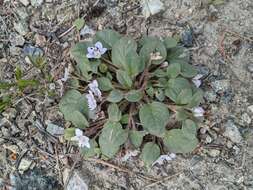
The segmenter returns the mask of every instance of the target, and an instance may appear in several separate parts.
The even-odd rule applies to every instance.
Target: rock
[[[18,7],[16,10],[17,13],[22,20],[23,20],[27,19],[29,15],[26,8],[24,7]]]
[[[252,114],[253,114],[253,105],[249,106],[248,105],[247,111]]]
[[[242,141],[242,137],[240,132],[239,131],[238,127],[230,120],[229,119],[225,125],[225,133],[224,131],[223,135],[228,138],[233,142],[236,143],[240,143]]]
[[[29,31],[27,23],[23,21],[21,21],[17,23],[14,23],[14,28],[19,34],[23,36],[27,34]]]
[[[207,154],[212,157],[216,157],[220,155],[220,150],[212,149],[208,151]]]
[[[196,67],[198,71],[199,74],[203,75],[202,78],[204,78],[208,76],[210,72],[210,70],[207,66],[203,65],[197,65]]]
[[[192,47],[193,45],[193,30],[192,32],[191,28],[187,28],[181,35],[181,40],[183,44],[187,47]]]
[[[28,1],[30,0],[19,0],[24,6],[28,6],[30,2]]]
[[[249,67],[247,67],[249,72],[253,73],[253,64],[252,63],[247,66]]]
[[[104,0],[104,3],[109,7],[114,7],[118,4],[118,0]]]
[[[55,136],[62,135],[64,134],[64,128],[60,127],[57,125],[50,123],[49,122],[46,129],[47,131],[48,132],[52,135],[57,135]]]
[[[22,35],[20,35],[16,33],[11,33],[9,38],[12,46],[23,46],[25,42],[25,40]]]
[[[36,45],[43,47],[41,46],[45,46],[46,42],[46,40],[45,36],[39,35],[40,34],[35,34],[34,39],[35,37]]]
[[[224,92],[225,91],[229,89],[230,87],[230,81],[228,80],[217,80],[213,82],[211,82],[212,89],[213,88],[216,93],[220,91]]]
[[[44,0],[31,0],[31,5],[35,7],[38,7],[42,5],[43,1]]]
[[[95,33],[95,31],[87,25],[86,25],[81,29],[80,34],[80,36],[90,35],[94,35]]]
[[[244,123],[249,124],[251,123],[251,119],[249,115],[247,113],[243,113],[241,117],[241,119]]]
[[[217,97],[216,93],[213,91],[206,91],[204,94],[204,98],[209,102],[215,102]]]
[[[21,53],[21,48],[13,46],[8,47],[10,48],[10,54],[14,56],[20,55]]]
[[[25,158],[23,158],[20,163],[18,168],[19,172],[23,173],[23,172],[27,171],[30,167],[32,163],[32,161]]]
[[[9,119],[14,119],[16,117],[17,111],[16,109],[12,108],[7,108],[2,114],[6,119],[11,120]]]
[[[25,56],[43,56],[44,53],[42,49],[35,47],[31,45],[27,45],[23,48],[23,52]]]
[[[47,171],[44,172],[38,169],[32,169],[34,170],[29,170],[15,179],[12,184],[14,183],[16,187],[20,187],[17,189],[28,190],[49,190],[58,189],[62,189],[64,188],[60,188],[58,183],[56,179],[50,176],[47,176]]]
[[[88,186],[84,180],[83,176],[81,176],[81,174],[79,172],[75,171],[72,176],[69,180],[68,185],[67,183],[67,188],[65,189],[70,190],[88,190]],[[65,179],[64,181],[66,184],[66,180],[69,174],[69,171],[68,170],[64,170],[63,179]]]

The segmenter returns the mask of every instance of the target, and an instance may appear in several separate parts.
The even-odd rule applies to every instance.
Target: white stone
[[[249,107],[247,109],[249,113],[253,114],[253,105],[249,105],[251,106],[247,106]]]
[[[230,120],[224,125],[226,126],[225,131],[223,134],[225,137],[229,138],[232,142],[236,143],[240,143],[242,141],[242,137],[239,130],[235,124]]]
[[[75,171],[71,178],[70,179],[67,185],[67,188],[65,189],[70,190],[88,190],[88,186],[84,180],[84,178],[78,173],[80,172]]]
[[[28,6],[30,2],[28,1],[30,0],[19,0],[24,6]]]
[[[241,118],[243,121],[244,122],[247,124],[250,124],[251,123],[251,119],[249,115],[247,113],[243,113],[241,117]]]

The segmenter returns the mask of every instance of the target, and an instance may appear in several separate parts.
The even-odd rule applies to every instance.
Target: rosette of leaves
[[[168,151],[176,153],[187,153],[191,152],[196,148],[198,141],[196,136],[197,130],[197,121],[190,110],[201,103],[203,94],[201,90],[195,87],[191,80],[197,73],[196,69],[189,63],[189,55],[185,48],[181,47],[178,43],[176,39],[170,37],[163,39],[147,36],[137,41],[134,40],[129,37],[122,36],[113,30],[104,30],[96,33],[93,40],[89,42],[80,42],[74,45],[71,50],[71,54],[76,62],[76,67],[75,78],[81,79],[74,82],[77,84],[76,90],[72,90],[68,91],[61,101],[60,108],[66,119],[72,122],[76,127],[83,128],[95,144],[96,153],[101,152],[102,158],[111,158],[117,154],[126,142],[131,143],[134,148],[138,148],[142,150],[141,157],[148,167],[159,157],[161,152]],[[95,121],[91,119],[85,98],[77,89],[85,87],[91,81],[97,79],[99,88],[102,92],[103,100],[98,107],[101,107],[100,111],[105,113],[106,119],[98,119]],[[98,42],[99,41],[109,50],[99,59],[88,59],[86,56],[87,52],[87,48]],[[95,151],[86,149],[86,152]],[[168,61],[168,66],[163,62]],[[94,154],[87,153],[89,156]]]

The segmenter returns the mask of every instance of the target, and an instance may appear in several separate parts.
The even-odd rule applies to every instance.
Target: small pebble
[[[253,64],[252,63],[248,65],[248,71],[252,73],[253,73]]]

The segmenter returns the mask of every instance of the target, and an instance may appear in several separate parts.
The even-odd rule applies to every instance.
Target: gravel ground
[[[77,181],[90,189],[130,189],[137,190],[141,189],[188,190],[192,189],[215,190],[248,190],[253,189],[253,94],[253,0],[225,0],[224,4],[216,5],[208,4],[208,0],[163,0],[166,9],[157,15],[145,21],[138,2],[130,0],[126,1],[108,0],[101,1],[27,0],[0,0],[0,80],[13,81],[16,66],[21,67],[27,79],[36,78],[43,81],[43,78],[27,59],[26,53],[27,49],[44,54],[47,61],[47,71],[52,74],[55,89],[53,97],[41,91],[26,92],[14,98],[14,104],[0,115],[0,189],[63,189],[66,182],[73,183]],[[202,106],[208,111],[202,125],[205,130],[200,132],[199,137],[201,141],[200,146],[192,155],[177,155],[176,159],[162,166],[155,166],[147,171],[140,160],[133,158],[125,162],[119,156],[109,163],[98,160],[81,160],[74,156],[75,149],[62,139],[50,134],[46,129],[49,124],[55,124],[62,128],[67,125],[58,110],[57,105],[62,92],[62,86],[57,81],[64,75],[64,68],[73,62],[69,56],[69,48],[81,37],[75,30],[65,33],[70,27],[73,21],[80,16],[84,16],[88,27],[95,31],[104,28],[112,28],[122,33],[138,38],[145,34],[161,36],[182,35],[184,44],[189,48],[191,55],[191,62],[198,67],[200,73],[204,75],[202,87],[204,89],[206,103]],[[65,185],[65,189],[73,189],[71,185]],[[72,177],[66,181],[66,177],[69,173]],[[15,92],[10,87],[10,92]]]

